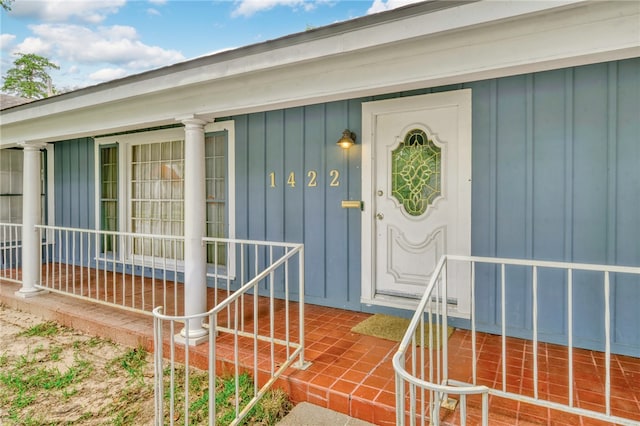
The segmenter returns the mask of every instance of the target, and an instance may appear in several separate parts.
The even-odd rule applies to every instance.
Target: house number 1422
[[[318,175],[316,170],[309,170],[306,174],[305,184],[309,187],[317,187],[318,185],[317,179]],[[340,186],[340,174],[338,170],[332,169],[329,173],[329,187],[336,187]],[[290,172],[287,177],[286,184],[292,188],[296,186],[296,179],[295,172]],[[269,172],[269,186],[273,188],[277,187],[276,180],[276,172]]]

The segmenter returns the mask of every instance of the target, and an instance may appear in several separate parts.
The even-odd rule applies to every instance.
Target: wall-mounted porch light
[[[342,134],[342,137],[338,140],[337,145],[344,149],[349,149],[350,147],[354,145],[355,135],[354,133],[347,129],[345,129]]]

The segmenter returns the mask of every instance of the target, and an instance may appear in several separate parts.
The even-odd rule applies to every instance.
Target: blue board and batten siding
[[[242,238],[306,243],[306,302],[357,310],[370,309],[360,304],[361,211],[341,208],[341,200],[361,200],[361,140],[347,152],[334,145],[346,127],[361,137],[361,104],[366,101],[465,88],[472,88],[472,169],[472,253],[476,255],[640,266],[640,59],[620,61],[395,94],[235,116],[236,236]],[[93,142],[89,139],[56,143],[56,221],[59,226],[94,227]],[[612,280],[611,303],[614,310],[612,344],[615,351],[640,356],[640,280],[614,276]],[[574,332],[577,345],[601,349],[604,336],[602,276],[575,276],[585,282],[574,292]],[[539,297],[539,330],[545,340],[566,344],[566,285],[564,275],[549,270],[540,274]],[[521,269],[507,270],[510,284],[506,294],[508,330],[512,335],[531,337],[531,276]],[[500,288],[494,268],[478,269],[477,310],[483,331],[500,331]],[[338,186],[330,186],[334,171],[339,172]],[[316,186],[309,186],[312,173],[316,175]]]
[[[87,229],[95,229],[94,143],[92,138],[82,138],[55,143],[54,171],[55,193],[55,225],[60,226]]]
[[[359,310],[360,282],[360,212],[340,207],[340,200],[361,199],[361,154],[358,144],[346,153],[334,145],[345,127],[361,135],[361,102],[463,88],[472,88],[473,133],[472,253],[476,255],[640,266],[640,91],[640,60],[635,59],[436,88],[234,117],[236,125],[238,216],[237,234],[241,237],[305,242],[307,302]],[[614,276],[611,295],[614,311],[612,344],[618,352],[640,354],[640,280]],[[574,293],[574,339],[582,346],[601,348],[604,337],[604,307],[601,275],[585,276],[576,275],[576,282],[585,281]],[[540,333],[545,340],[566,343],[566,284],[563,274],[541,271],[539,290]],[[508,332],[524,337],[531,337],[531,273],[508,269],[510,284],[506,294]],[[478,270],[478,316],[484,330],[500,331],[499,287],[495,270]],[[340,171],[340,187],[328,187],[330,170]],[[305,186],[308,171],[318,172],[318,187]],[[287,178],[292,171],[296,177],[296,187],[287,186]],[[276,173],[276,188],[270,188],[269,173]]]
[[[635,59],[480,82],[469,85],[473,90],[473,164],[472,253],[478,255],[640,266],[640,60]],[[636,278],[613,276],[610,305],[614,310],[612,344],[617,351],[640,355],[640,280]],[[574,293],[574,337],[579,345],[602,349],[604,338],[604,296],[602,274],[583,274],[574,277],[581,282]],[[560,274],[547,271],[540,277],[540,332],[549,340],[566,344],[567,313],[566,280]],[[513,334],[530,337],[531,321],[531,278],[522,271],[513,270],[510,275],[514,279],[506,294],[508,310],[507,322]],[[500,324],[499,302],[501,295],[492,271],[487,269],[478,289],[479,317],[487,329],[497,331]]]
[[[341,200],[361,198],[359,147],[348,152],[337,147],[336,141],[346,127],[359,133],[361,115],[360,102],[345,101],[235,117],[236,135],[236,234],[239,238],[262,239],[305,243],[306,300],[310,302],[353,309],[360,309],[360,211],[341,209]],[[336,171],[340,175],[331,187]]]

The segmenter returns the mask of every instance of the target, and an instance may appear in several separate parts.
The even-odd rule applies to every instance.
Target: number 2
[[[340,175],[338,170],[333,169],[333,170],[330,171],[330,177],[332,178],[330,184],[331,187],[336,187],[340,185],[339,179],[339,175]]]
[[[308,187],[316,187],[317,185],[317,172],[314,170],[310,170],[307,174],[307,175],[309,179],[308,183]]]

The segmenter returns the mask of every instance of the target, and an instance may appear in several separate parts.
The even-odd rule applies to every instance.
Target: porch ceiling
[[[640,56],[640,4],[636,2],[615,2],[567,1],[563,2],[514,2],[496,6],[490,2],[477,2],[435,7],[427,4],[415,9],[408,8],[402,13],[353,21],[187,62],[2,111],[0,115],[0,146],[11,146],[23,141],[47,142],[175,123],[177,117],[198,114],[218,117],[461,82]]]

